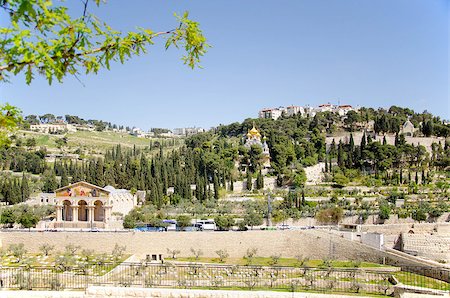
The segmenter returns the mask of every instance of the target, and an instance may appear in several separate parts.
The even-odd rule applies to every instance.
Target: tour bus
[[[214,220],[212,219],[203,219],[196,222],[201,225],[203,231],[215,231],[216,229],[216,225]]]

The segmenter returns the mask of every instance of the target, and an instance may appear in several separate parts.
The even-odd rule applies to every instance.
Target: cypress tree
[[[219,183],[217,175],[218,174],[214,172],[213,177],[214,194],[214,198],[217,202],[219,199]]]
[[[257,176],[256,184],[256,188],[259,189],[263,189],[264,187],[264,181],[263,176],[261,170],[259,170],[259,172]]]
[[[42,191],[45,192],[53,192],[56,188],[57,190],[58,185],[54,171],[50,170],[44,174],[43,180],[43,184]]]
[[[305,206],[306,205],[305,194],[304,188],[302,188],[301,203],[302,206]]]
[[[246,189],[250,191],[251,189],[252,191],[252,177],[250,172],[248,168],[247,169],[246,185]]]
[[[63,187],[69,185],[69,181],[68,179],[67,172],[64,167],[62,170],[61,177],[61,182],[60,186]]]
[[[350,139],[349,144],[350,154],[352,155],[354,151],[354,142],[353,135],[354,134],[350,133]]]
[[[95,183],[97,185],[103,187],[105,186],[104,171],[104,166],[103,159],[101,158],[99,158],[96,164],[95,175],[94,173]]]
[[[23,174],[21,183],[21,187],[22,201],[26,201],[30,196],[30,191],[27,177],[24,172]]]
[[[21,190],[19,183],[17,179],[14,179],[11,184],[11,202],[14,204],[16,204],[22,201],[22,197]]]
[[[338,166],[341,168],[345,167],[344,166],[344,152],[343,147],[341,142],[339,142],[338,149]]]

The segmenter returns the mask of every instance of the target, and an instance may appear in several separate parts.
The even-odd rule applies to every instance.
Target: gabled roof
[[[106,189],[90,183],[83,181],[78,181],[80,182],[73,183],[67,186],[62,187],[55,190],[55,192],[57,192],[68,188],[72,188],[78,185],[83,185],[98,189],[108,193],[110,193],[110,191]]]
[[[403,125],[403,127],[405,127],[409,126],[414,127],[414,125],[409,121],[411,120],[407,120]]]

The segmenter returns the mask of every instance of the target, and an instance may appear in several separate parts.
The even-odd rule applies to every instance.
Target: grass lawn
[[[89,256],[89,261],[86,261],[86,257],[81,255],[75,254],[77,255],[73,255],[69,263],[71,268],[76,270],[80,268],[80,265],[83,265],[92,271],[96,275],[102,275],[112,270],[119,264],[126,260],[131,255],[124,254],[117,260],[111,255],[96,254]],[[27,254],[18,262],[17,258],[11,255],[4,255],[1,259],[1,266],[6,267],[18,267],[26,265],[32,267],[57,267],[56,264],[57,258],[63,256],[62,252],[61,254],[54,254],[47,256],[39,254]]]
[[[29,138],[33,137],[36,141],[36,148],[45,147],[52,151],[59,151],[56,144],[56,140],[65,136],[69,139],[65,149],[66,152],[71,153],[77,148],[88,149],[100,153],[102,153],[120,143],[123,147],[132,148],[135,146],[138,148],[144,148],[149,146],[151,141],[155,142],[163,140],[159,138],[146,139],[148,138],[139,138],[125,133],[121,133],[106,131],[101,132],[93,131],[82,131],[70,132],[66,134],[56,135],[52,135],[28,131],[20,131],[17,136],[24,138]],[[174,148],[170,147],[171,150],[180,146],[185,141],[182,139],[174,139],[175,144]]]
[[[186,262],[196,262],[217,264],[240,265],[248,265],[247,259],[242,258],[227,258],[224,262],[220,262],[219,258],[214,258],[200,257],[197,262],[194,257],[179,257],[175,259],[166,259],[171,261]],[[298,266],[298,261],[294,258],[280,258],[277,263],[278,264],[273,264],[273,259],[266,257],[255,257],[252,261],[252,265],[263,266],[273,266],[294,267]],[[332,267],[337,268],[355,268],[355,263],[351,261],[334,260],[330,263],[332,263]],[[367,268],[380,268],[384,267],[387,268],[392,266],[366,262],[362,262],[358,267]],[[309,267],[317,268],[323,265],[323,260],[308,260],[304,266]]]
[[[394,275],[398,280],[400,282],[406,285],[421,287],[437,289],[442,290],[450,290],[450,284],[446,282],[413,273],[407,272],[398,272],[394,273]]]

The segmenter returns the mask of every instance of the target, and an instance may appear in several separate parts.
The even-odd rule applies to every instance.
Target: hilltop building
[[[176,136],[189,136],[204,132],[205,132],[205,129],[198,127],[189,127],[185,128],[177,128],[173,129],[173,135]]]
[[[329,103],[327,104],[322,104],[317,107],[304,106],[306,107],[292,105],[287,107],[270,108],[266,108],[259,111],[258,116],[260,118],[278,120],[282,115],[291,116],[299,114],[303,117],[314,117],[317,113],[322,112],[329,112],[336,113],[342,117],[346,115],[349,111],[354,110],[358,110],[349,105],[334,105]]]
[[[253,145],[260,146],[262,149],[262,163],[263,167],[267,169],[271,167],[270,162],[270,153],[269,148],[266,141],[266,136],[262,137],[260,133],[255,127],[253,124],[253,128],[249,130],[248,131],[245,137],[245,142],[244,146],[248,148],[249,148]]]
[[[104,188],[82,181],[55,190],[55,194],[54,203],[56,207],[56,221],[53,226],[55,228],[111,228],[110,224],[112,217],[112,213],[116,212],[125,215],[129,213],[133,207],[137,205],[137,199],[128,190],[120,189],[116,189],[112,186],[108,186]]]
[[[40,124],[30,125],[30,130],[32,131],[50,134],[52,133],[69,132],[74,132],[77,130],[76,129],[73,125],[65,123],[52,123],[50,124]]]
[[[416,130],[413,124],[408,120],[402,125],[401,129],[401,133],[405,135],[406,136],[412,137],[414,134],[414,133]]]
[[[276,120],[280,117],[281,117],[284,110],[283,106],[278,108],[270,108],[259,111],[259,118],[271,119]]]

